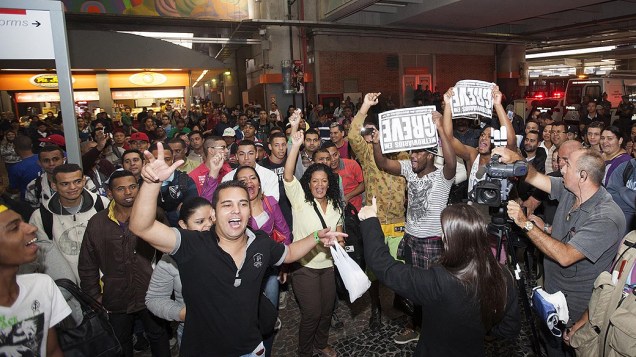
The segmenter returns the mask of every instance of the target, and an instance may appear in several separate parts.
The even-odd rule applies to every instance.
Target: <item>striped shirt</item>
[[[447,205],[450,189],[454,181],[454,177],[449,180],[445,179],[442,170],[436,170],[422,177],[418,177],[413,170],[409,160],[400,160],[401,170],[401,175],[405,177],[407,181],[408,201],[406,220],[406,232],[418,238],[432,237],[434,236],[439,237],[442,233],[440,219],[441,212]]]

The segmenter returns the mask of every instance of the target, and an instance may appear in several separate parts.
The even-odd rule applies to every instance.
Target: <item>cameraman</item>
[[[625,229],[625,217],[610,195],[601,184],[605,170],[604,161],[600,154],[592,150],[581,149],[572,151],[569,155],[559,155],[560,167],[563,178],[549,177],[537,171],[529,164],[526,182],[543,191],[559,201],[552,230],[551,236],[543,232],[544,224],[541,219],[533,215],[526,217],[518,203],[513,201],[508,202],[507,212],[510,218],[525,231],[535,246],[544,253],[545,289],[549,294],[561,291],[566,295],[570,319],[565,326],[569,327],[580,319],[588,304],[596,277],[603,271],[609,270]],[[562,356],[573,355],[572,350],[548,332],[544,336],[549,356]],[[496,148],[492,152],[501,156],[500,161],[504,163],[511,163],[523,159],[519,154],[504,148]]]

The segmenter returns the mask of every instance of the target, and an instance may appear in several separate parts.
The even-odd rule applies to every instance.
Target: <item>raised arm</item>
[[[376,130],[372,135],[373,147],[373,153],[375,162],[377,167],[382,170],[394,175],[401,175],[401,166],[399,161],[390,159],[382,154],[379,139],[379,131]]]
[[[344,238],[348,236],[347,234],[336,231],[332,231],[328,226],[327,228],[317,231],[304,238],[291,243],[288,247],[289,251],[285,259],[284,263],[291,263],[297,261],[303,257],[321,241],[326,246],[344,242]]]
[[[369,109],[378,103],[378,98],[381,93],[380,92],[376,93],[368,93],[365,95],[363,103],[351,123],[351,127],[348,134],[348,138],[350,143],[355,140],[363,140],[360,136],[360,131],[363,125]]]
[[[301,146],[304,140],[304,134],[301,130],[297,132],[292,135],[292,145],[288,153],[284,169],[284,179],[287,183],[293,181],[295,169],[300,149]],[[290,122],[294,119],[290,118]]]
[[[516,134],[511,120],[508,117],[504,107],[503,108],[502,99],[503,95],[499,89],[499,87],[495,85],[493,89],[493,106],[497,114],[499,121],[501,127],[506,127],[507,133],[507,147],[511,150],[517,150]]]
[[[163,146],[160,142],[158,145],[158,156],[156,160],[148,150],[144,153],[148,163],[143,167],[141,175],[145,183],[141,187],[134,203],[130,218],[129,229],[135,234],[162,252],[169,253],[174,250],[176,242],[176,234],[171,228],[155,220],[157,205],[157,198],[163,181],[169,178],[178,167],[183,164],[183,160],[176,161],[172,166],[168,166],[164,160],[164,153]]]
[[[213,194],[218,186],[218,178],[222,167],[224,163],[223,153],[218,153],[214,155],[209,155],[208,160],[208,166],[210,170],[204,181],[200,196],[206,199],[211,202]]]
[[[445,104],[443,116],[442,125],[445,135],[449,140],[456,155],[463,159],[468,165],[472,165],[478,153],[477,149],[462,143],[453,135],[453,128],[451,108],[453,92],[454,88],[452,86],[444,95],[444,102]],[[445,150],[443,146],[443,150]]]
[[[433,112],[433,120],[437,128],[441,141],[441,145],[443,153],[444,162],[443,171],[444,177],[449,180],[455,177],[456,173],[457,160],[456,155],[451,142],[442,124],[442,115],[437,112]]]

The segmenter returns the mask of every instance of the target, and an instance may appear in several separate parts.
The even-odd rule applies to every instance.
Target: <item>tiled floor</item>
[[[392,307],[393,293],[381,286],[381,298],[383,327],[377,331],[371,331],[368,327],[368,321],[370,313],[370,303],[368,293],[352,304],[340,300],[336,311],[340,319],[345,324],[342,329],[331,329],[329,342],[335,349],[340,357],[350,356],[381,357],[411,356],[415,348],[415,342],[404,345],[398,345],[393,342],[394,335],[400,332],[406,320],[405,315]],[[285,308],[280,310],[279,315],[282,321],[282,327],[276,336],[271,356],[280,357],[288,357],[297,356],[298,323],[300,319],[299,308],[293,296],[293,288],[287,294],[287,303]],[[486,343],[487,357],[520,357],[535,356],[531,349],[529,339],[530,333],[528,325],[523,319],[521,336],[515,341],[501,341],[497,340]],[[150,356],[150,350],[142,353],[136,353],[135,356]],[[178,356],[178,352],[175,347],[172,356]],[[523,317],[523,308],[521,312]]]

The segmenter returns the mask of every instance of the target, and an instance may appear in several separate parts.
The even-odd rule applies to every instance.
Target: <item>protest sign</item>
[[[387,153],[420,149],[437,146],[437,129],[432,119],[432,114],[436,109],[435,105],[418,107],[399,109],[389,111],[379,114],[379,131],[381,148],[383,153]]]
[[[453,95],[451,99],[451,111],[453,119],[460,118],[465,118],[476,115],[480,115],[486,117],[492,117],[493,102],[492,93],[494,85],[493,83],[475,80],[460,80],[454,87]]]

